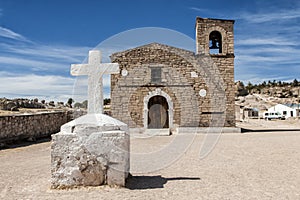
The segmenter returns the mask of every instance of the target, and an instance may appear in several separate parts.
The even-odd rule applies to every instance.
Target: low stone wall
[[[39,138],[50,136],[52,134],[59,132],[61,126],[69,121],[73,119],[73,113],[69,111],[58,111],[56,112],[52,112],[29,114],[14,115],[4,116],[0,116],[0,143],[4,143],[16,141],[25,139],[29,140],[33,140]]]

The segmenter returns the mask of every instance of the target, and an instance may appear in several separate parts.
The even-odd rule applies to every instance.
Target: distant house
[[[298,117],[300,112],[299,111],[300,105],[298,104],[278,104],[268,109],[268,112],[275,112],[273,111],[281,113],[281,115],[283,115],[287,118],[294,117]]]
[[[259,110],[256,108],[252,108],[239,105],[236,105],[235,107],[236,117],[236,121],[244,121],[245,119],[254,118],[258,118],[259,116]]]

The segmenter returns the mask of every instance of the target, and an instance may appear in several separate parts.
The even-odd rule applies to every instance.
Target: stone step
[[[166,129],[146,129],[145,133],[146,135],[157,136],[168,136],[170,135],[170,131],[169,128],[164,128]]]

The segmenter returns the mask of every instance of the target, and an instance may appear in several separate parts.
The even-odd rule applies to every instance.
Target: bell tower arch
[[[224,55],[222,56],[230,55],[234,55],[234,34],[233,32],[234,20],[213,19],[207,18],[203,18],[197,17],[196,22],[196,54],[215,55]]]

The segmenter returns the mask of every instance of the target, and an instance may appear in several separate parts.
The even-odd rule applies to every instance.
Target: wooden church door
[[[166,100],[163,96],[155,96],[149,99],[148,108],[148,128],[153,129],[169,128],[168,106],[168,102]]]

